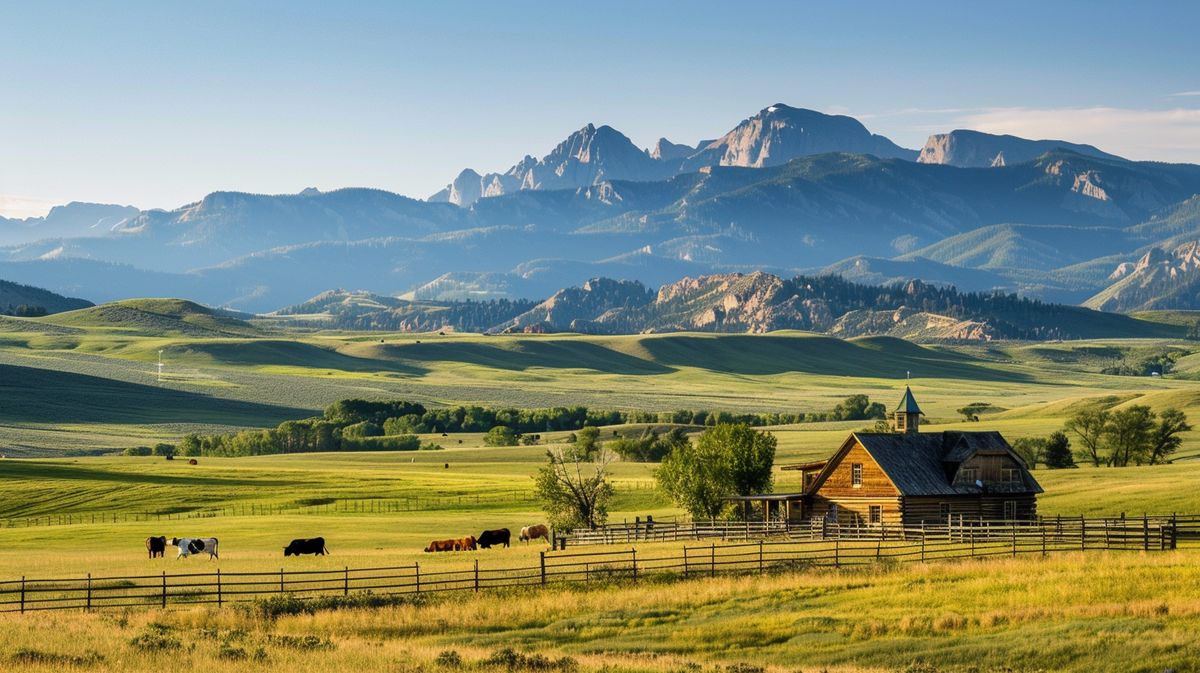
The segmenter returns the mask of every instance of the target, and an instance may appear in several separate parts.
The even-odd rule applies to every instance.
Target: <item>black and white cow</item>
[[[218,549],[218,540],[215,538],[172,538],[171,545],[178,547],[179,551],[177,558],[183,558],[193,554],[208,553],[210,560],[214,558],[219,558]]]

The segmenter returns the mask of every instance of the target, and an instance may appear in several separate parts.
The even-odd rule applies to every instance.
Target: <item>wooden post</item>
[[[344,566],[343,585],[343,595],[348,596],[349,583],[348,566]]]
[[[165,608],[167,599],[167,587],[166,572],[163,570],[162,577],[161,607]]]
[[[1040,525],[1041,531],[1041,547],[1042,555],[1044,558],[1047,554],[1047,533],[1046,528],[1044,523]]]
[[[712,543],[710,547],[710,577],[715,577],[715,543]]]
[[[688,547],[684,544],[683,551],[683,556],[684,566],[683,573],[685,578],[687,578],[689,573],[689,568]]]
[[[922,524],[921,546],[920,555],[920,559],[922,563],[925,562],[925,537],[923,527],[924,529],[924,524]]]
[[[415,591],[419,594],[421,590],[420,579],[419,562],[414,562],[415,582]]]
[[[759,573],[763,575],[764,569],[763,546],[763,542],[760,538],[758,546],[758,559]]]
[[[90,610],[92,606],[92,582],[91,573],[87,573],[87,578],[86,605],[86,610]]]
[[[1143,551],[1149,551],[1149,539],[1148,516],[1144,513],[1143,520]]]
[[[540,560],[540,583],[545,586],[546,583],[546,574],[545,551],[539,552]]]
[[[480,587],[479,582],[479,568],[478,559],[474,559],[474,591],[478,592]]]
[[[219,568],[216,570],[217,598],[218,606],[221,607],[223,603],[223,596],[221,576],[221,572]]]
[[[632,577],[635,582],[638,577],[638,570],[637,566],[636,549],[631,547],[632,571]]]
[[[1017,532],[1015,523],[1010,522],[1010,526],[1012,537],[1012,556],[1015,558],[1017,555]]]
[[[25,612],[26,593],[26,579],[23,575],[21,579],[20,598],[20,612],[23,613]]]

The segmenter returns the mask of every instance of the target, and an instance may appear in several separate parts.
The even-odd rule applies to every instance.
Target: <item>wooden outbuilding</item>
[[[919,432],[922,413],[909,388],[892,416],[896,432],[853,432],[827,461],[783,467],[803,472],[803,517],[848,525],[894,525],[915,526],[961,520],[1026,520],[1036,518],[1036,496],[1043,491],[1025,464],[998,431],[972,432],[957,431]]]

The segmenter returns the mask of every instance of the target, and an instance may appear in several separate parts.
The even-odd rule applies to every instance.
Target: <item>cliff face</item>
[[[916,160],[921,163],[942,164],[966,168],[1000,167],[1028,162],[1047,152],[1065,150],[1086,156],[1115,160],[1122,158],[1104,152],[1090,145],[1074,143],[1058,140],[1032,140],[1009,135],[997,135],[969,130],[956,130],[948,133],[931,135],[920,151]]]
[[[1153,248],[1146,253],[1134,264],[1123,263],[1108,277],[1115,283],[1083,303],[1087,307],[1099,310],[1125,313],[1146,310],[1191,309],[1200,304],[1200,241],[1193,241],[1177,246],[1169,252],[1160,248]]]

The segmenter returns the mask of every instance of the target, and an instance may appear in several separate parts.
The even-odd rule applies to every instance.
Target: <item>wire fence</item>
[[[87,576],[83,578],[10,580],[0,582],[0,612],[180,606],[244,602],[279,595],[306,598],[370,593],[387,595],[479,591],[496,588],[639,579],[650,577],[678,578],[863,566],[873,564],[920,562],[1095,550],[1135,550],[1150,552],[1175,548],[1176,532],[1171,523],[1146,520],[1126,520],[1123,526],[1057,525],[1048,523],[995,525],[957,530],[905,529],[897,538],[851,539],[844,538],[764,540],[655,549],[640,554],[636,548],[587,552],[569,551],[541,551],[535,565],[484,567],[477,558],[464,568],[422,570],[420,563],[390,567],[303,571],[200,573],[123,576]]]
[[[66,525],[133,523],[234,517],[295,515],[374,514],[433,511],[518,503],[533,504],[536,500],[532,490],[514,490],[481,494],[445,495],[427,495],[393,498],[315,499],[290,503],[264,504],[255,503],[231,504],[218,507],[185,511],[64,513],[0,519],[0,529]]]

